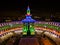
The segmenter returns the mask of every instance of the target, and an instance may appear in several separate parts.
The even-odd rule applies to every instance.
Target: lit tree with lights
[[[23,34],[26,35],[34,35],[35,31],[34,28],[34,24],[35,20],[33,19],[32,18],[30,13],[30,9],[28,5],[27,10],[26,18],[22,20],[23,24],[24,24],[23,27]]]

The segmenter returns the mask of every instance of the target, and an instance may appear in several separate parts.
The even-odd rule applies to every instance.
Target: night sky
[[[51,1],[47,0],[1,0],[0,3],[0,16],[20,16],[26,14],[26,9],[28,5],[30,6],[32,15],[34,16],[38,15],[36,16],[50,16],[51,14],[55,16],[60,16],[60,2],[59,1],[55,1],[49,0]]]

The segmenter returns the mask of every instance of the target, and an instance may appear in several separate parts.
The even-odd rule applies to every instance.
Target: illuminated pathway
[[[22,28],[20,27],[16,28],[8,29],[5,31],[1,31],[0,34],[1,35],[5,33],[13,31],[22,30]]]
[[[60,32],[56,31],[57,30],[47,28],[41,27],[35,27],[35,30],[40,30],[52,32],[55,34],[59,35],[60,37]]]

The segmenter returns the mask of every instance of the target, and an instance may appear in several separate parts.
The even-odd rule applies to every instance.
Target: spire
[[[30,9],[28,5],[27,10],[27,15],[30,15]]]

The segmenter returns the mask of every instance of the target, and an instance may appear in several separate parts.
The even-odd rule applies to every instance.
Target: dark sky
[[[17,11],[20,11],[21,13],[24,13],[24,11],[26,11],[26,8],[28,4],[31,8],[32,13],[34,13],[35,14],[36,13],[36,16],[37,14],[40,15],[41,12],[42,14],[45,13],[46,16],[46,12],[48,16],[48,13],[53,13],[54,14],[55,13],[55,15],[58,14],[58,16],[60,15],[59,11],[60,12],[60,2],[56,0],[56,1],[51,0],[49,1],[49,0],[2,0],[0,1],[0,14],[1,12],[5,13],[5,12],[8,13],[10,11],[10,12],[13,12],[17,10]],[[1,14],[1,15],[4,15],[4,14]],[[8,15],[8,14],[5,14],[5,15]],[[47,12],[49,12],[47,13]],[[7,11],[8,10],[8,11]],[[7,11],[7,12],[6,11]]]
[[[26,7],[29,3],[30,7],[35,8],[60,8],[60,2],[58,1],[57,1],[49,0],[51,1],[47,0],[49,1],[45,0],[1,0],[0,3],[0,8],[5,8],[3,9],[9,8],[13,8],[11,9],[16,8],[22,8]]]

